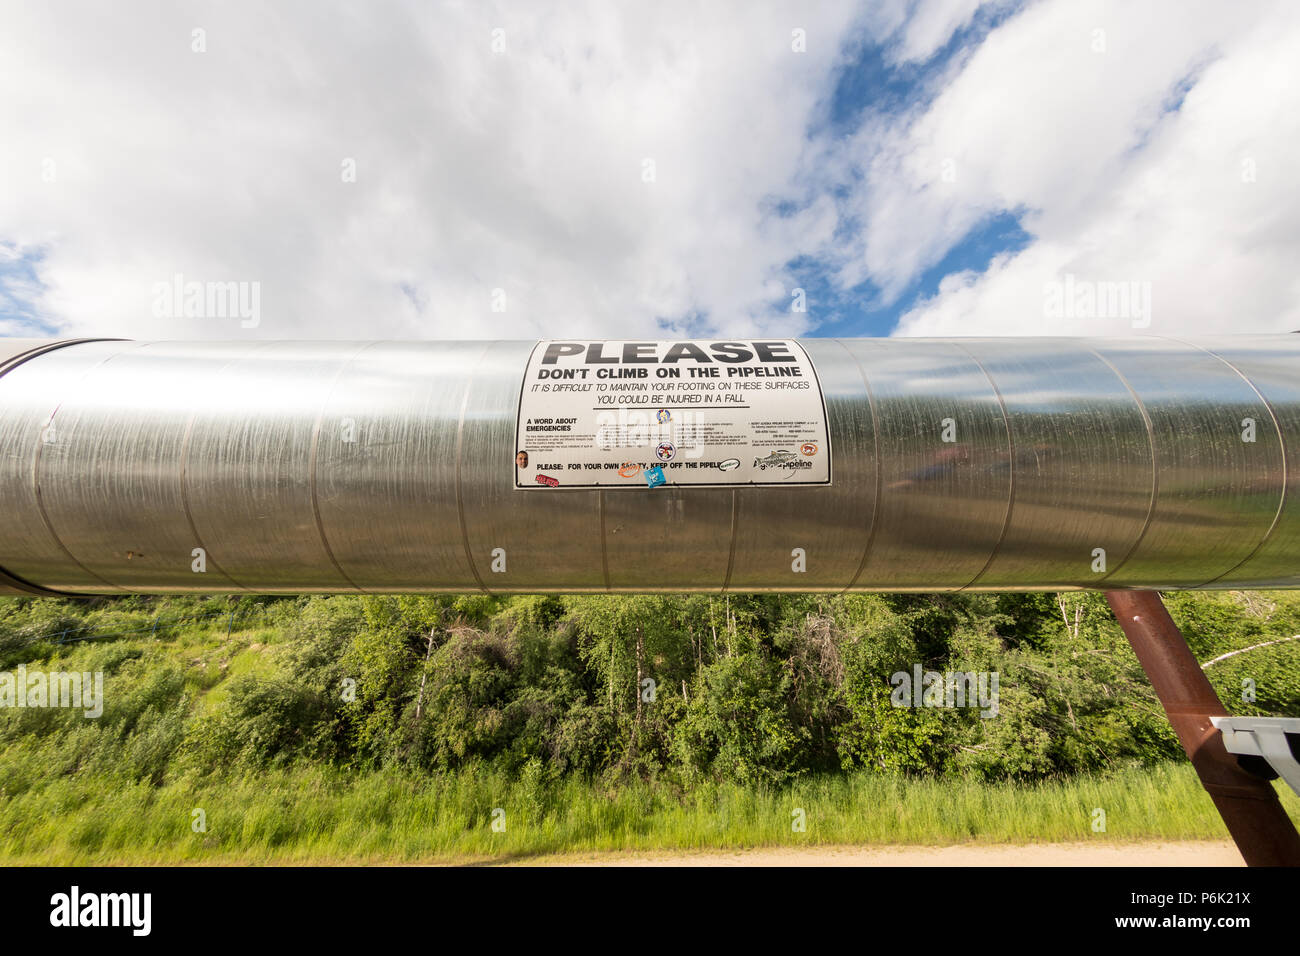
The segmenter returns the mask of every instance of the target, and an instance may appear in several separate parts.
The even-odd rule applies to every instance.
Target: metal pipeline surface
[[[445,342],[0,342],[0,593],[719,591],[895,591],[1297,587],[1300,577],[1300,335],[1201,339],[817,339],[623,343]],[[739,380],[732,394],[752,397],[744,432],[726,433],[737,413],[673,407],[645,450],[625,449],[603,466],[555,443],[531,451],[520,437],[550,400],[537,391],[553,367],[585,385],[602,369],[682,367],[708,387],[709,368],[730,374],[752,355],[782,360],[801,351],[807,360],[806,392],[778,392],[773,378]],[[771,422],[800,403],[796,424],[825,436],[786,448],[794,425]],[[613,483],[567,487],[583,467]],[[711,461],[707,449],[742,445],[752,453]],[[647,485],[657,436],[664,483]],[[563,407],[588,408],[598,392],[578,393]],[[824,461],[826,482],[795,483]],[[555,486],[520,488],[526,471]]]

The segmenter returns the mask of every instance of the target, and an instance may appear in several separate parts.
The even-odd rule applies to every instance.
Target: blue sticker
[[[667,483],[661,466],[655,466],[644,471],[648,487],[652,488]]]

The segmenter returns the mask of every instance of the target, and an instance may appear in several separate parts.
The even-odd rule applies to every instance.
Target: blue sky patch
[[[845,291],[835,288],[826,264],[810,257],[800,257],[786,266],[795,280],[794,285],[805,290],[808,315],[814,326],[808,335],[832,337],[887,336],[893,331],[899,319],[921,300],[934,296],[945,276],[966,271],[984,272],[997,255],[1021,251],[1033,238],[1021,225],[1021,213],[1007,211],[987,217],[951,246],[942,259],[924,271],[893,302],[883,303],[878,287],[869,280]],[[784,301],[782,308],[789,309],[789,303]]]
[[[0,322],[5,322],[4,335],[58,336],[58,328],[39,315],[34,299],[45,288],[36,272],[44,254],[40,252],[18,254],[15,245],[0,239],[0,281]]]

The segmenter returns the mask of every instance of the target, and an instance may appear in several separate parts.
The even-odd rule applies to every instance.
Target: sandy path
[[[1230,841],[1111,844],[962,845],[945,847],[890,846],[865,847],[841,846],[800,848],[778,847],[731,851],[598,853],[560,855],[513,861],[513,865],[642,866],[1117,866],[1244,866],[1241,856]]]

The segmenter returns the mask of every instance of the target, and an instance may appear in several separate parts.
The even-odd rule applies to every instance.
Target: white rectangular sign
[[[831,455],[824,400],[813,362],[796,340],[791,339],[740,341],[539,341],[525,369],[516,427],[515,489],[588,488],[653,488],[661,485],[720,486],[724,487],[830,485]]]

